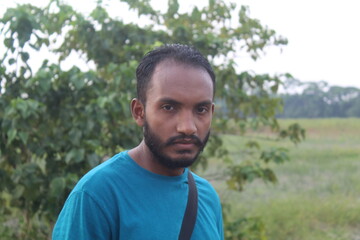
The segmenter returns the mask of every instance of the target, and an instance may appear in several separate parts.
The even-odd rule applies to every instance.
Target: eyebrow
[[[211,101],[203,101],[197,104],[198,106],[203,105],[210,105],[214,103]]]
[[[181,103],[171,98],[165,97],[166,98],[162,98],[158,101],[160,102],[167,103],[176,104],[177,105]]]
[[[181,103],[171,98],[167,97],[163,98],[162,97],[159,101],[164,103],[168,103],[176,105],[180,105]],[[195,105],[211,105],[213,102],[209,100],[205,100],[205,101],[200,102]]]

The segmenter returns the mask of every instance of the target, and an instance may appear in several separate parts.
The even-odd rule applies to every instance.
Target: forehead
[[[213,82],[208,72],[204,68],[178,62],[174,60],[166,60],[159,63],[155,68],[148,88],[147,95],[148,100],[150,100],[159,97],[167,97],[180,98],[177,100],[193,98],[203,98],[203,100],[208,100],[212,101],[213,97]]]

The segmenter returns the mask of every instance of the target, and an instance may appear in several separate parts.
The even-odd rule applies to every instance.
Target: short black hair
[[[156,66],[162,61],[171,59],[177,62],[189,65],[189,66],[198,67],[202,68],[207,71],[210,76],[213,83],[213,93],[215,93],[215,74],[209,62],[198,50],[191,46],[179,44],[167,44],[153,50],[149,52],[143,57],[136,70],[137,88],[137,97],[144,105],[146,102],[146,95],[148,86],[151,79]]]

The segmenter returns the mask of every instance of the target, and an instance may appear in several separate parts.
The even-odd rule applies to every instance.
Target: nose
[[[177,127],[177,132],[188,136],[193,135],[195,134],[197,130],[194,117],[192,113],[190,112],[183,112],[180,116],[178,120]]]

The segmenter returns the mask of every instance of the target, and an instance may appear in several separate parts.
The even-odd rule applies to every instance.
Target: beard
[[[147,122],[145,120],[144,127],[144,139],[145,143],[153,155],[156,160],[162,165],[170,169],[186,168],[192,165],[196,160],[199,155],[203,150],[208,140],[210,135],[210,130],[207,134],[203,140],[194,135],[189,136],[184,134],[172,137],[167,140],[168,141],[163,142],[158,135],[153,132]],[[172,158],[165,153],[165,148],[169,147],[176,144],[175,142],[181,140],[186,139],[190,139],[196,145],[198,149],[194,157],[186,157],[185,154],[189,154],[193,151],[189,150],[180,150],[175,152],[181,157]]]

